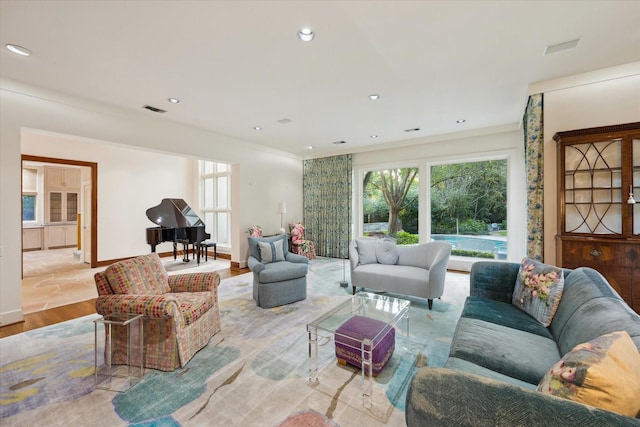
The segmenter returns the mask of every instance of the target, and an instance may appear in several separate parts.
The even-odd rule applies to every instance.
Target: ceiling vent
[[[143,108],[156,113],[164,113],[167,111],[165,110],[148,105],[145,105],[141,108]]]
[[[546,46],[544,51],[544,55],[546,55],[564,50],[575,48],[579,44],[580,38],[576,39]]]
[[[415,132],[420,130],[420,128],[412,128],[408,129],[405,129],[405,132]]]
[[[283,118],[283,119],[278,120],[278,123],[285,124],[291,123],[293,121],[287,118]]]

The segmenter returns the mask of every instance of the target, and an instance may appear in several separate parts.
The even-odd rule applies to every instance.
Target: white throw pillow
[[[356,245],[359,257],[359,263],[364,265],[365,264],[372,264],[377,263],[376,248],[380,240],[376,238],[356,238]]]
[[[258,242],[258,247],[260,255],[261,262],[265,264],[273,262],[284,261],[285,257],[283,251],[283,246],[279,240],[275,242]]]
[[[397,248],[396,243],[393,239],[384,239],[376,248],[376,257],[378,262],[382,264],[390,265],[394,265],[398,262],[399,256]]]

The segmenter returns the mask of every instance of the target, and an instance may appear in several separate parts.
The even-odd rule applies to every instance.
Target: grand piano
[[[182,199],[175,199],[167,198],[162,200],[159,205],[147,209],[146,214],[149,219],[159,227],[150,227],[146,229],[146,238],[147,242],[151,247],[151,251],[155,253],[157,244],[165,242],[173,242],[173,249],[174,259],[176,259],[178,245],[183,244],[183,262],[189,262],[189,246],[193,246],[198,265],[200,263],[201,243],[210,238],[210,234],[205,232],[205,224],[187,203]]]

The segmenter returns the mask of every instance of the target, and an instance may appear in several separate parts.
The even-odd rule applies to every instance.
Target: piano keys
[[[146,214],[149,220],[158,225],[158,227],[150,227],[146,229],[146,238],[147,242],[151,247],[151,252],[155,252],[158,244],[165,242],[173,242],[173,247],[174,259],[176,258],[178,245],[183,243],[183,262],[189,262],[189,246],[193,245],[198,264],[200,263],[201,243],[210,238],[210,234],[205,232],[205,224],[187,203],[182,199],[172,199],[168,198],[162,200],[159,205],[147,209]]]

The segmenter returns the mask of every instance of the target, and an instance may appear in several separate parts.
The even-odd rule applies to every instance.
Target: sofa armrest
[[[216,272],[204,272],[200,273],[193,273],[172,275],[168,277],[168,282],[171,292],[215,292],[220,282],[220,275]]]
[[[290,252],[286,252],[285,257],[286,261],[294,263],[303,263],[308,264],[309,259],[305,256],[296,254]]]
[[[97,313],[104,316],[116,313],[142,314],[149,318],[153,318],[157,319],[173,317],[180,313],[177,301],[174,297],[161,295],[144,295],[119,294],[115,295],[109,295],[99,296],[96,301],[95,305]]]
[[[606,425],[627,426],[640,426],[640,420],[557,397],[526,389],[510,384],[450,369],[425,367],[419,370],[412,380],[407,393],[405,418],[408,427],[417,426],[544,426],[552,425],[573,426],[602,426]]]
[[[356,243],[353,239],[349,244],[349,254],[350,266],[350,270],[352,273],[357,266],[358,266],[359,262],[359,254],[357,248]]]
[[[252,256],[249,256],[247,261],[247,265],[250,270],[255,274],[258,274],[265,269],[265,268],[264,264],[259,261],[259,260]]]
[[[481,261],[473,264],[470,274],[470,295],[483,297],[503,302],[511,303],[513,293],[520,265],[519,263]]]

